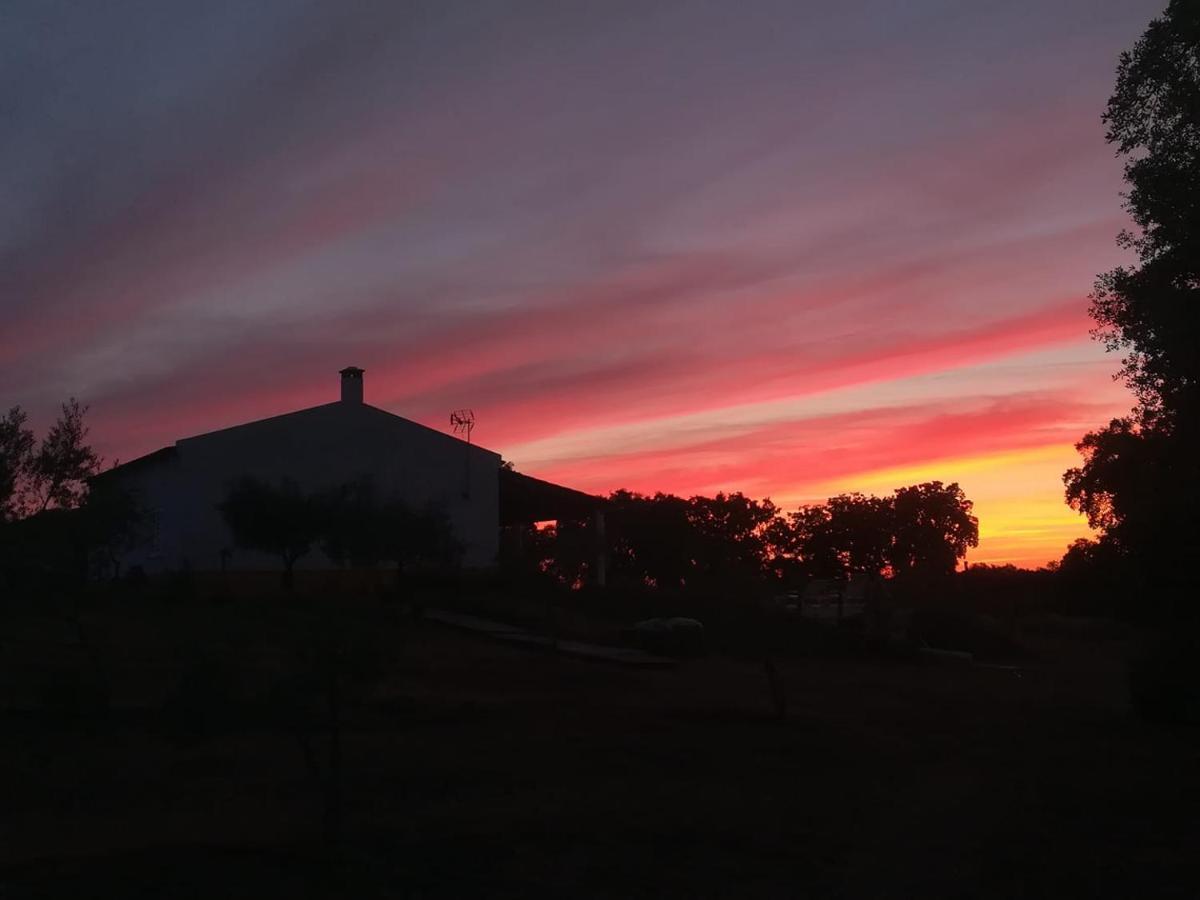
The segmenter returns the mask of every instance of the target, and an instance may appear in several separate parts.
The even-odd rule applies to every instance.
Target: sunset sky
[[[1044,564],[1086,529],[1062,501],[1061,472],[1076,461],[1073,442],[1131,404],[1112,376],[1118,363],[1088,337],[1087,295],[1096,274],[1123,261],[1120,167],[1099,123],[1119,52],[1133,43],[1164,0],[851,0],[847,2],[595,3],[63,2],[6,3],[0,59],[0,407],[21,403],[42,428],[69,394],[91,404],[92,437],[107,459],[128,459],[194,433],[336,399],[339,367],[365,366],[367,402],[444,430],[451,408],[474,408],[477,440],[530,473],[589,491],[744,492],[790,507],[846,490],[881,492],[920,480],[959,481],[976,504],[982,542],[968,560]]]

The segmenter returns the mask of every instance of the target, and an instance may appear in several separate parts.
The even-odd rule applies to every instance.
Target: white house
[[[339,401],[191,437],[106,472],[103,477],[132,490],[157,517],[156,541],[126,560],[126,565],[141,565],[148,573],[186,568],[202,571],[226,567],[243,570],[277,568],[278,560],[236,548],[217,507],[237,479],[248,475],[274,484],[287,477],[309,492],[335,487],[363,478],[372,479],[380,496],[398,496],[416,509],[431,504],[443,509],[464,549],[464,565],[483,568],[496,563],[499,535],[499,454],[363,403],[363,369],[351,367],[341,370],[341,397]],[[297,564],[301,568],[323,568],[332,565],[316,550]]]

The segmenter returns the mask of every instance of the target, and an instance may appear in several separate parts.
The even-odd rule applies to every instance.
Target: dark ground
[[[1200,744],[1193,735],[1148,729],[1129,712],[1122,665],[1125,643],[1110,636],[1029,640],[1036,657],[1021,671],[924,665],[885,659],[779,659],[790,714],[775,720],[761,663],[720,658],[687,661],[671,671],[625,669],[556,657],[393,617],[372,629],[387,649],[385,679],[349,717],[345,739],[345,843],[337,857],[322,849],[317,796],[294,739],[254,719],[225,735],[184,742],[164,731],[158,710],[190,641],[218,643],[249,665],[247,682],[272,669],[272,651],[254,643],[277,626],[276,612],[234,612],[227,606],[91,615],[87,643],[97,648],[112,685],[114,709],[105,716],[64,721],[27,708],[36,676],[81,655],[56,643],[69,628],[36,617],[10,622],[0,643],[5,709],[0,732],[0,897],[722,897],[1195,897],[1200,883]]]

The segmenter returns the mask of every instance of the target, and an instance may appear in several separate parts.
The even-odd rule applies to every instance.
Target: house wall
[[[416,508],[432,504],[444,509],[465,550],[464,563],[472,568],[494,565],[498,547],[498,455],[364,404],[339,402],[178,441],[174,457],[123,478],[158,515],[158,544],[128,562],[142,564],[150,571],[188,567],[200,571],[220,569],[222,549],[231,551],[229,567],[244,570],[277,568],[278,559],[237,549],[216,507],[239,477],[252,476],[272,483],[290,477],[305,491],[325,490],[363,477],[372,479],[381,496],[397,496]],[[331,565],[316,549],[298,563],[298,568],[322,568]]]

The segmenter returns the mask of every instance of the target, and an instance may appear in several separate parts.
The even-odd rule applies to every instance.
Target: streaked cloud
[[[0,400],[23,403],[43,422],[67,393],[93,403],[95,436],[107,455],[127,458],[183,435],[333,398],[337,367],[365,365],[372,402],[438,427],[450,407],[474,406],[481,440],[532,472],[590,488],[741,489],[798,502],[823,489],[865,487],[881,472],[995,472],[1003,493],[977,477],[987,553],[1026,561],[1051,558],[1083,525],[1058,518],[1064,446],[1126,405],[1098,348],[1087,345],[1086,293],[1095,274],[1117,263],[1119,165],[1103,142],[1099,119],[1118,53],[1159,9],[1157,0],[1025,0],[1001,5],[865,0],[849,4],[523,3],[134,2],[86,5],[40,0],[9,5],[0,63],[0,102],[7,138],[0,146]],[[1036,466],[1005,455],[1047,452]]]

